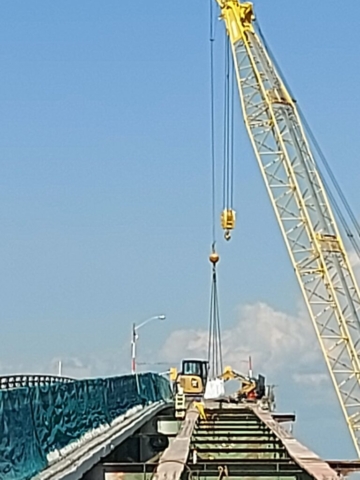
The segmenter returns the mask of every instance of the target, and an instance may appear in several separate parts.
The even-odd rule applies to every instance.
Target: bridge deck
[[[188,479],[207,480],[213,478],[220,480],[226,477],[235,480],[241,478],[274,478],[288,480],[304,480],[308,479],[323,480],[340,480],[338,474],[324,461],[301,444],[279,425],[270,413],[262,411],[255,406],[222,405],[207,403],[207,420],[200,419],[194,409],[189,409],[182,429],[176,438],[170,444],[158,463],[103,463],[95,480],[122,478],[122,480],[148,480],[153,477],[159,480],[170,480]]]

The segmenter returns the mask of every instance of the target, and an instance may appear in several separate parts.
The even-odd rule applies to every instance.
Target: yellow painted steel
[[[190,395],[199,394],[199,395],[203,394],[205,390],[205,386],[200,376],[194,375],[179,374],[177,381],[182,390],[185,395],[190,394]]]
[[[224,209],[221,215],[221,225],[223,230],[225,230],[225,239],[228,240],[232,237],[230,232],[235,228],[236,220],[236,214],[235,210],[231,209]]]
[[[237,393],[240,395],[247,394],[255,390],[257,386],[256,380],[248,378],[244,375],[233,370],[231,366],[225,367],[223,373],[218,377],[226,382],[230,380],[239,380],[241,383],[241,387],[239,388]]]
[[[207,420],[207,414],[206,416],[205,406],[203,402],[193,402],[193,404],[198,411],[199,413],[200,418],[204,420]]]
[[[360,296],[357,284],[311,149],[306,137],[296,105],[271,59],[257,32],[252,3],[235,0],[217,0],[230,41],[245,124],[281,230],[311,318],[358,456],[360,455]]]
[[[175,382],[177,378],[178,374],[177,369],[175,367],[171,367],[170,369],[169,376],[171,382]]]
[[[254,18],[253,7],[252,3],[248,2],[243,2],[241,3],[237,0],[217,0],[217,2],[221,8],[222,18],[225,21],[229,37],[232,43],[234,43],[244,38],[247,32],[254,32],[253,25],[252,23]]]

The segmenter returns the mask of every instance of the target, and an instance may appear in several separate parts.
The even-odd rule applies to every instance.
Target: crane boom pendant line
[[[230,40],[244,120],[258,163],[314,327],[358,456],[360,456],[360,326],[359,318],[360,304],[359,289],[342,240],[316,163],[303,129],[297,107],[255,29],[252,3],[235,0],[217,0]]]
[[[299,105],[297,105],[299,115],[310,141],[323,165],[333,187],[340,200],[341,203],[357,235],[355,235],[351,230],[343,212],[323,173],[319,170],[320,175],[331,204],[343,228],[346,235],[359,259],[360,259],[360,244],[358,239],[360,236],[360,225],[345,196],[326,158]],[[275,59],[268,44],[262,33],[260,26],[257,23],[257,29],[261,40],[268,54],[271,58],[277,71],[283,79],[285,86],[292,97],[293,98],[292,92],[283,75],[280,68]]]

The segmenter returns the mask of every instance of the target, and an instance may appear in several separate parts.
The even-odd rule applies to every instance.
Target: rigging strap
[[[210,304],[210,318],[209,327],[208,346],[209,378],[217,378],[222,373],[223,365],[222,356],[221,333],[219,308],[219,304],[217,286],[217,275],[216,266],[219,260],[219,255],[216,253],[213,245],[212,253],[209,258],[212,265],[212,278]]]

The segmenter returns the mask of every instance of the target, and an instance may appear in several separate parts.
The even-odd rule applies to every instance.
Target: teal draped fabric
[[[171,396],[170,384],[164,377],[152,373],[75,381],[71,383],[38,386],[8,390],[0,390],[0,480],[28,480],[47,467],[47,455],[54,450],[60,449],[81,438],[85,433],[102,425],[110,424],[114,419],[127,412],[130,408],[162,400],[169,400]]]

